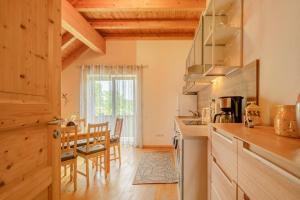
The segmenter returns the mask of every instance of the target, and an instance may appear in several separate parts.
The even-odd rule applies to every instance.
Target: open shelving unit
[[[186,86],[184,87],[184,91],[194,91],[198,89],[200,90],[205,86],[211,83],[211,81],[220,76],[226,76],[239,69],[243,66],[243,0],[207,0],[207,6],[201,17],[199,25],[190,51],[187,60],[186,71],[185,76]]]
[[[240,28],[238,27],[233,27],[227,26],[223,24],[219,24],[221,25],[216,25],[215,28],[214,39],[216,47],[217,46],[224,46],[234,38],[237,36],[240,31]],[[211,30],[208,35],[204,43],[205,46],[212,46],[213,42],[213,31]]]
[[[243,66],[243,30],[242,32],[243,24],[243,0],[211,0],[207,2],[207,7],[203,14],[204,31],[204,39],[203,48],[208,50],[202,51],[209,56],[205,55],[203,56],[210,58],[203,61],[205,68],[204,72],[204,76],[226,76]]]
[[[183,94],[189,95],[194,94],[198,93],[197,92],[211,84],[210,82],[206,82],[206,83],[202,81],[189,81],[183,88]]]
[[[221,15],[225,15],[230,8],[232,4],[234,4],[236,0],[208,0],[206,1],[207,5],[206,8],[203,14],[205,16],[212,16],[214,14],[219,16]]]

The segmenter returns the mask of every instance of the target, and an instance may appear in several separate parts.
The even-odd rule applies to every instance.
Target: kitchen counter
[[[280,165],[285,168],[289,169],[292,173],[300,177],[300,139],[296,139],[284,137],[276,135],[273,127],[261,126],[257,126],[253,128],[247,128],[242,124],[230,123],[224,124],[211,124],[211,126],[215,128],[219,133],[227,134],[246,142],[251,146],[249,147],[255,148],[259,151],[263,151],[266,152],[265,157]]]
[[[229,135],[246,142],[256,151],[263,155],[271,161],[288,170],[299,177],[300,177],[300,139],[289,138],[276,135],[273,127],[267,126],[256,126],[253,128],[246,128],[243,124],[239,123],[212,123],[207,126],[205,125],[185,125],[182,120],[196,120],[195,118],[189,117],[179,117],[175,117],[175,121],[181,132],[183,139],[191,139],[196,138],[200,139],[207,138],[209,134],[209,126],[211,126],[221,133]]]
[[[198,118],[188,117],[183,117],[177,116],[176,118],[175,116],[175,121],[179,128],[182,135],[183,139],[200,138],[207,138],[208,136],[208,126],[206,125],[185,125],[183,122],[183,120],[195,120]]]

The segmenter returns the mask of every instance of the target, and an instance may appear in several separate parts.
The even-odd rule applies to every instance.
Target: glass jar
[[[245,111],[246,119],[251,119],[254,126],[257,125],[261,125],[262,121],[261,116],[261,111],[260,107],[253,102],[249,102],[251,103],[246,107]]]
[[[300,138],[300,135],[297,134],[296,122],[296,118],[295,105],[277,105],[276,110],[276,114],[274,119],[274,123],[275,133],[281,136],[292,137],[296,138]]]

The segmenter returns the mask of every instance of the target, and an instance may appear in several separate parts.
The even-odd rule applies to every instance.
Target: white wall
[[[183,78],[186,55],[191,45],[191,41],[137,41],[137,64],[143,64],[149,66],[144,69],[143,78],[143,136],[144,145],[166,145],[171,144],[171,138],[173,134],[174,120],[174,116],[176,116],[177,96],[181,91],[184,83]]]
[[[257,58],[259,58],[261,62],[260,79],[260,101],[263,108],[263,119],[265,123],[271,123],[270,113],[274,104],[295,104],[296,98],[300,91],[300,4],[300,0],[288,0],[284,1],[280,0],[244,0],[244,63],[248,63]]]

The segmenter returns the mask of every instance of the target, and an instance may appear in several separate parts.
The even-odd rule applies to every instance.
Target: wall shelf
[[[216,16],[220,16],[225,15],[227,11],[236,0],[209,0],[211,1],[207,1],[207,6],[205,11],[204,12],[204,16],[212,16],[214,11]],[[213,8],[213,4],[215,3],[214,7],[216,8],[214,10]]]
[[[216,46],[224,46],[231,40],[240,32],[240,28],[227,26],[223,24],[219,24],[221,25],[216,25],[214,29],[214,41]],[[205,46],[209,46],[213,45],[212,42],[213,35],[213,31],[211,30],[208,35],[204,43]]]
[[[186,74],[188,75],[184,75],[184,81],[189,82],[198,81],[200,84],[200,82],[205,83],[211,83],[214,79],[218,77],[219,76],[205,76],[202,74]]]
[[[189,74],[203,74],[204,73],[204,69],[202,65],[194,65],[187,68],[188,75]]]
[[[188,81],[190,82],[186,82],[186,84],[183,88],[183,94],[187,94],[185,95],[191,94],[195,94],[202,89],[212,84],[211,83],[211,82],[194,81]]]
[[[204,74],[202,75],[205,76],[226,76],[240,68],[240,66],[231,66],[217,65],[211,66],[213,65],[207,65],[207,69],[208,68]]]

